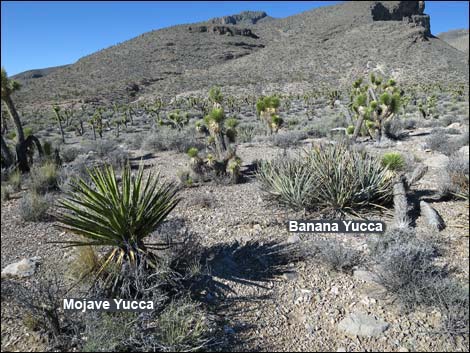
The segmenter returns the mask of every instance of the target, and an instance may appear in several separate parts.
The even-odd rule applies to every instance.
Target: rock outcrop
[[[213,24],[228,25],[245,24],[243,25],[251,24],[255,24],[259,21],[269,19],[266,12],[262,11],[244,11],[239,14],[226,16],[215,18],[210,21]]]
[[[374,21],[405,21],[414,24],[423,28],[423,35],[427,37],[431,36],[430,25],[430,19],[429,15],[424,14],[424,7],[425,9],[424,1],[374,1],[371,6],[371,14]]]
[[[227,26],[218,25],[214,26],[192,26],[188,27],[189,32],[201,33],[206,32],[213,33],[221,35],[237,36],[241,36],[248,37],[258,39],[259,37],[253,33],[251,29],[245,28],[240,28],[232,26]]]

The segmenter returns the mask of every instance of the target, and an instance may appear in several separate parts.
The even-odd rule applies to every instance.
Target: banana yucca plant
[[[365,208],[380,208],[391,200],[395,174],[381,164],[379,160],[364,153],[349,149],[345,144],[339,144],[316,147],[297,158],[279,158],[272,161],[261,163],[257,176],[261,188],[267,198],[298,210],[305,210],[336,211],[343,214],[348,213],[354,214]]]
[[[128,164],[122,171],[120,187],[114,170],[111,166],[97,167],[88,171],[91,181],[88,185],[82,178],[73,182],[71,191],[59,203],[62,210],[59,214],[60,227],[67,231],[84,237],[84,241],[61,241],[69,246],[108,246],[112,247],[103,260],[103,265],[100,272],[108,265],[113,262],[120,266],[125,260],[135,264],[143,258],[151,265],[153,255],[149,251],[153,245],[143,243],[144,239],[162,223],[170,212],[174,209],[180,200],[177,196],[177,187],[172,183],[160,183],[159,175],[149,174],[145,179],[143,175],[143,166],[141,165],[136,176],[132,178],[131,169]]]

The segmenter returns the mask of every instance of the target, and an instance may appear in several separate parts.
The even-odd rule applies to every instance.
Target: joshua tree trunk
[[[8,111],[15,125],[17,132],[17,141],[19,144],[24,142],[25,139],[23,129],[19,115],[12,101],[10,96],[9,95],[5,97],[3,97],[3,101],[4,101]]]
[[[362,114],[360,114],[356,125],[354,131],[352,138],[351,137],[352,142],[355,142],[361,130],[364,119],[364,115]]]
[[[37,149],[40,156],[43,156],[43,151],[39,139],[33,135],[29,135],[27,139],[22,142],[24,143],[17,143],[16,148],[18,167],[21,172],[27,172],[30,170],[29,166],[28,155],[28,151],[31,151],[35,145]]]
[[[13,164],[13,157],[10,150],[7,145],[3,137],[3,135],[0,135],[1,147],[1,152],[4,163],[4,166],[8,168],[9,167]]]

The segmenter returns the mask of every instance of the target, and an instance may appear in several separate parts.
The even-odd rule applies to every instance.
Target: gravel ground
[[[245,183],[227,186],[210,184],[182,190],[183,200],[169,217],[169,223],[184,219],[186,227],[198,235],[205,246],[230,245],[221,264],[215,264],[215,279],[231,288],[221,304],[220,313],[227,323],[226,332],[230,339],[229,350],[294,351],[441,351],[464,350],[468,347],[468,336],[454,342],[431,332],[438,326],[440,312],[402,313],[394,303],[376,295],[373,286],[347,274],[332,272],[325,266],[308,259],[287,264],[284,269],[257,275],[255,269],[262,265],[264,247],[274,242],[282,247],[290,235],[286,228],[286,221],[303,215],[270,205],[265,202],[255,180],[248,177]],[[72,256],[71,251],[47,242],[64,239],[53,221],[34,223],[21,221],[18,214],[19,198],[4,202],[1,209],[2,248],[1,253],[2,268],[23,258],[40,257],[40,266],[35,276],[42,276],[51,271],[61,271]],[[433,203],[448,225],[439,235],[439,241],[444,249],[444,261],[458,269],[456,274],[467,281],[469,256],[468,229],[464,226],[468,220],[468,203],[461,201]],[[2,308],[2,351],[40,350],[45,348],[44,338],[23,326],[20,312],[7,303]],[[338,323],[349,314],[357,311],[367,313],[391,324],[381,336],[368,338],[350,337],[338,330]],[[146,160],[146,164],[161,172],[165,178],[176,179],[177,171],[187,166],[187,156],[174,152],[161,152]],[[282,149],[259,143],[241,145],[238,153],[246,165],[257,159],[268,159],[282,153]],[[391,148],[405,152],[412,150],[424,163],[437,156],[436,152],[426,152],[422,146],[425,136],[414,137]],[[368,235],[302,235],[299,245],[306,246],[313,237],[328,239],[334,237],[356,248],[364,247]],[[435,190],[441,167],[430,167],[428,174],[416,185],[419,190]],[[424,232],[423,220],[418,218],[417,227]],[[135,156],[143,155],[146,151],[134,151]],[[307,215],[308,218],[315,219],[317,215]],[[251,241],[259,241],[254,247]]]

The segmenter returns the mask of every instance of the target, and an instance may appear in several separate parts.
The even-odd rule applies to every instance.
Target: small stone
[[[223,327],[225,333],[228,334],[232,335],[235,334],[235,330],[229,326],[228,325],[224,325],[224,329]]]
[[[293,281],[293,280],[297,279],[298,275],[296,272],[287,272],[282,275],[282,276],[285,280],[289,281]]]
[[[361,280],[365,282],[372,283],[376,283],[377,281],[377,276],[373,273],[369,271],[363,270],[355,270],[353,273],[354,278]]]
[[[21,278],[29,277],[33,275],[36,269],[39,258],[34,257],[29,259],[23,259],[20,261],[9,265],[4,268],[1,273],[1,278],[8,278],[12,277]]]
[[[338,328],[348,334],[355,336],[377,336],[386,330],[389,326],[389,324],[383,321],[375,319],[376,318],[363,313],[357,312],[351,314],[345,318],[338,324]]]
[[[292,235],[290,236],[289,236],[286,242],[288,244],[294,244],[299,242],[300,240],[299,236],[297,235]]]
[[[336,352],[347,352],[347,349],[344,347],[339,347]]]

